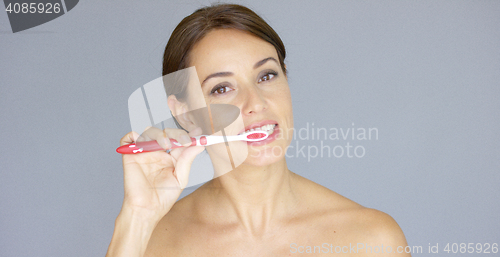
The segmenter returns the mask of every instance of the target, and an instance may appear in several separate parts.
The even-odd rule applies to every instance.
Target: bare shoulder
[[[370,247],[379,246],[389,247],[395,253],[397,248],[402,249],[407,245],[405,237],[401,229],[395,220],[389,215],[381,211],[365,207],[327,188],[301,177],[299,180],[305,193],[305,202],[310,203],[309,208],[309,213],[305,213],[304,217],[309,217],[309,223],[312,219],[317,226],[321,228],[321,240],[330,240],[340,246],[359,245],[365,248],[359,252],[370,256]],[[401,253],[396,256],[404,256]]]
[[[357,222],[356,227],[365,229],[365,232],[362,236],[365,240],[370,241],[377,242],[387,242],[398,243],[406,245],[406,240],[403,233],[401,229],[395,220],[389,215],[381,211],[373,209],[367,208],[362,208],[352,212],[353,221]]]
[[[351,239],[359,248],[358,252],[368,256],[384,253],[384,256],[410,256],[410,254],[405,252],[407,242],[402,230],[395,220],[389,215],[383,212],[373,209],[367,208],[363,208],[352,212],[351,230],[358,232],[353,232]]]

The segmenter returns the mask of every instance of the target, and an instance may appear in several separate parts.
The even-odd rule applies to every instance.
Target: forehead
[[[235,69],[252,67],[256,62],[269,57],[279,58],[273,45],[249,33],[234,29],[218,29],[210,32],[192,48],[189,58],[190,61],[189,66],[195,66],[201,78],[214,72],[227,71],[234,71]]]

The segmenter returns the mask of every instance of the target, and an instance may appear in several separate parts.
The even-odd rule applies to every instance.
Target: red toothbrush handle
[[[117,148],[116,151],[121,154],[133,154],[145,152],[161,151],[165,151],[164,150],[157,142],[158,141],[146,141],[144,142],[140,142],[124,145]],[[174,139],[170,139],[171,145],[173,146],[168,149],[173,149],[183,147],[183,146]],[[190,146],[195,146],[196,144],[196,140],[195,138],[191,138],[192,142]]]

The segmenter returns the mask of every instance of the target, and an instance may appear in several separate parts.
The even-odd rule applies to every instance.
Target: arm
[[[122,156],[124,175],[124,199],[121,211],[116,220],[113,234],[106,257],[123,256],[139,257],[144,255],[150,238],[157,224],[170,210],[187,184],[191,165],[196,155],[202,152],[205,147],[193,146],[191,147],[177,148],[168,153],[161,151],[136,154],[127,154]],[[201,129],[194,130],[188,135],[185,131],[177,129],[168,129],[162,130],[152,127],[142,134],[141,139],[146,141],[155,140],[165,149],[169,148],[169,139],[173,138],[186,145],[190,145],[189,136],[197,136]],[[139,135],[133,131],[121,138],[120,145],[124,145],[137,141]],[[182,136],[187,136],[186,142],[183,142]]]
[[[110,245],[106,256],[143,256],[148,244],[148,242],[155,227],[158,222],[155,218],[151,217],[151,213],[142,213],[134,211],[130,209],[122,209],[115,222],[115,227]]]

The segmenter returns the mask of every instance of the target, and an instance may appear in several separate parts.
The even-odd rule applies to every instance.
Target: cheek
[[[289,89],[288,84],[287,84],[281,88],[280,91],[275,94],[277,101],[278,99],[279,108],[284,111],[287,112],[289,112],[289,115],[292,116],[292,108],[291,93]]]
[[[285,135],[288,140],[291,141],[291,134],[293,130],[294,126],[293,117],[293,110],[292,106],[291,93],[289,89],[288,84],[282,91],[280,94],[280,98],[281,102],[279,107],[284,117],[286,124],[287,135]]]

